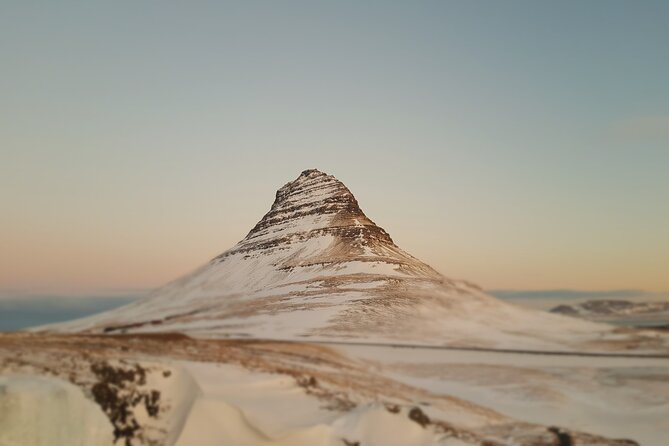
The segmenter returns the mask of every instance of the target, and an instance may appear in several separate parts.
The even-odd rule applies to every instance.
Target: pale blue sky
[[[199,265],[241,239],[270,206],[276,189],[306,168],[315,167],[337,176],[350,187],[369,216],[390,232],[398,244],[447,275],[474,281],[488,288],[669,289],[669,1],[533,1],[313,2],[1,1],[0,6],[0,204],[0,288],[54,290],[154,287]]]

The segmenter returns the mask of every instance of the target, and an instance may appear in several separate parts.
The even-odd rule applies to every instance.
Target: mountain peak
[[[350,202],[354,202],[357,208],[357,202],[348,188],[333,176],[324,173],[316,169],[309,169],[304,171],[294,180],[286,184],[277,191],[275,201],[271,209],[300,206],[299,207],[305,208],[311,205],[316,205],[321,204],[325,205],[330,204],[335,201],[339,201],[343,198]],[[321,209],[326,211],[329,209]]]
[[[307,177],[312,176],[310,177],[319,176],[328,176],[325,173],[317,169],[307,169],[303,171],[302,171],[300,175],[300,177]]]
[[[378,244],[394,246],[393,241],[386,231],[379,227],[365,215],[351,191],[338,179],[316,169],[304,170],[295,180],[287,183],[276,192],[276,198],[269,211],[237,246],[216,259],[238,252],[252,252],[282,249],[288,249],[288,245],[320,237],[333,237],[349,247],[360,247]]]

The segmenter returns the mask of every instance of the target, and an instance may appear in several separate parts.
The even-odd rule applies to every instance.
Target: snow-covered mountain
[[[180,331],[199,336],[218,337],[253,337],[283,339],[344,340],[486,347],[582,348],[582,342],[604,337],[612,330],[603,325],[517,307],[493,298],[471,283],[449,279],[398,247],[387,232],[367,217],[348,188],[334,177],[316,170],[307,170],[279,189],[271,209],[241,242],[190,274],[164,286],[145,298],[124,307],[81,320],[44,328],[52,330],[99,332],[115,334],[129,332]]]
[[[624,300],[615,300],[608,299],[604,300],[592,300],[569,305],[564,303],[549,310],[554,313],[587,318],[610,317],[653,316],[669,318],[669,302],[663,301],[652,301],[636,302]]]

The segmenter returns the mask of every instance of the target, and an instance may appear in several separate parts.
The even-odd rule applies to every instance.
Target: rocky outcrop
[[[294,246],[325,237],[333,239],[339,248],[337,253],[329,251],[327,256],[318,256],[318,261],[321,265],[355,261],[377,261],[381,257],[387,257],[385,261],[397,265],[418,264],[417,260],[403,252],[396,246],[388,233],[368,218],[360,208],[356,199],[347,187],[334,177],[313,169],[303,171],[297,179],[288,183],[277,191],[275,200],[270,210],[256,225],[243,240],[234,247],[214,259],[214,263],[223,261],[233,255],[241,253],[246,254],[246,259],[264,257],[283,251],[288,251]],[[423,264],[419,268],[428,272],[430,268]]]

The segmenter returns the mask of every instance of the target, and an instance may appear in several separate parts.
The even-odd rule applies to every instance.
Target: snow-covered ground
[[[388,233],[365,216],[351,192],[335,178],[311,169],[280,189],[271,209],[240,243],[190,274],[125,307],[77,321],[40,328],[33,333],[0,335],[0,372],[55,376],[77,385],[85,396],[99,405],[114,427],[115,446],[265,445],[304,446],[440,445],[521,446],[628,446],[639,440],[645,446],[664,446],[669,434],[669,358],[669,338],[661,332],[621,328],[523,308],[497,300],[469,282],[449,279],[395,245]]]
[[[456,438],[445,438],[434,430],[426,429],[403,413],[393,413],[380,403],[367,403],[343,413],[326,409],[319,400],[309,395],[289,377],[261,372],[252,372],[239,366],[202,363],[182,363],[190,372],[203,390],[203,396],[196,401],[176,446],[217,446],[221,444],[230,444],[250,446],[280,445],[284,446],[307,445],[338,446],[349,444],[362,444],[371,446],[444,445],[464,444]]]
[[[347,355],[371,363],[376,373],[433,394],[453,396],[493,410],[517,420],[544,425],[554,425],[613,438],[627,438],[649,446],[664,446],[669,433],[669,358],[639,358],[560,356],[368,346],[338,346],[333,348]],[[404,417],[396,417],[379,404],[370,403],[344,415],[326,410],[288,377],[265,373],[252,373],[238,366],[189,363],[183,365],[189,370],[206,395],[198,404],[178,444],[217,444],[211,438],[243,439],[242,445],[343,444],[340,439],[367,445],[391,445],[460,444],[460,440],[440,437],[437,432],[429,432]],[[464,414],[456,423],[471,428],[480,427],[481,419]],[[420,407],[427,415],[443,419],[444,413],[428,404]]]
[[[64,445],[75,446],[112,445],[114,437],[112,424],[100,407],[85,396],[80,388],[66,381],[51,377],[31,375],[0,375],[0,446],[43,446]]]
[[[353,356],[376,362],[386,375],[416,387],[455,396],[490,408],[519,420],[535,423],[552,424],[615,438],[631,438],[643,445],[663,446],[669,435],[669,358],[637,358],[504,353],[362,346],[338,346],[335,348]]]
[[[130,434],[118,436],[115,445],[177,446],[228,444],[255,446],[276,445],[488,445],[548,446],[558,444],[558,435],[569,436],[573,445],[634,445],[623,437],[649,446],[663,446],[668,433],[669,406],[669,359],[522,354],[376,346],[326,345],[269,341],[201,340],[172,335],[97,336],[76,335],[0,334],[0,374],[45,376],[70,381],[91,404],[95,400],[118,433],[129,426],[137,426]],[[27,431],[46,429],[32,416],[12,422]],[[76,411],[59,410],[59,424],[81,423]],[[122,407],[127,409],[129,424],[114,417]],[[111,445],[106,439],[87,443],[93,446]],[[7,407],[7,396],[0,391],[0,407]],[[22,446],[43,445],[35,441],[18,443]],[[75,444],[54,442],[48,446]]]

